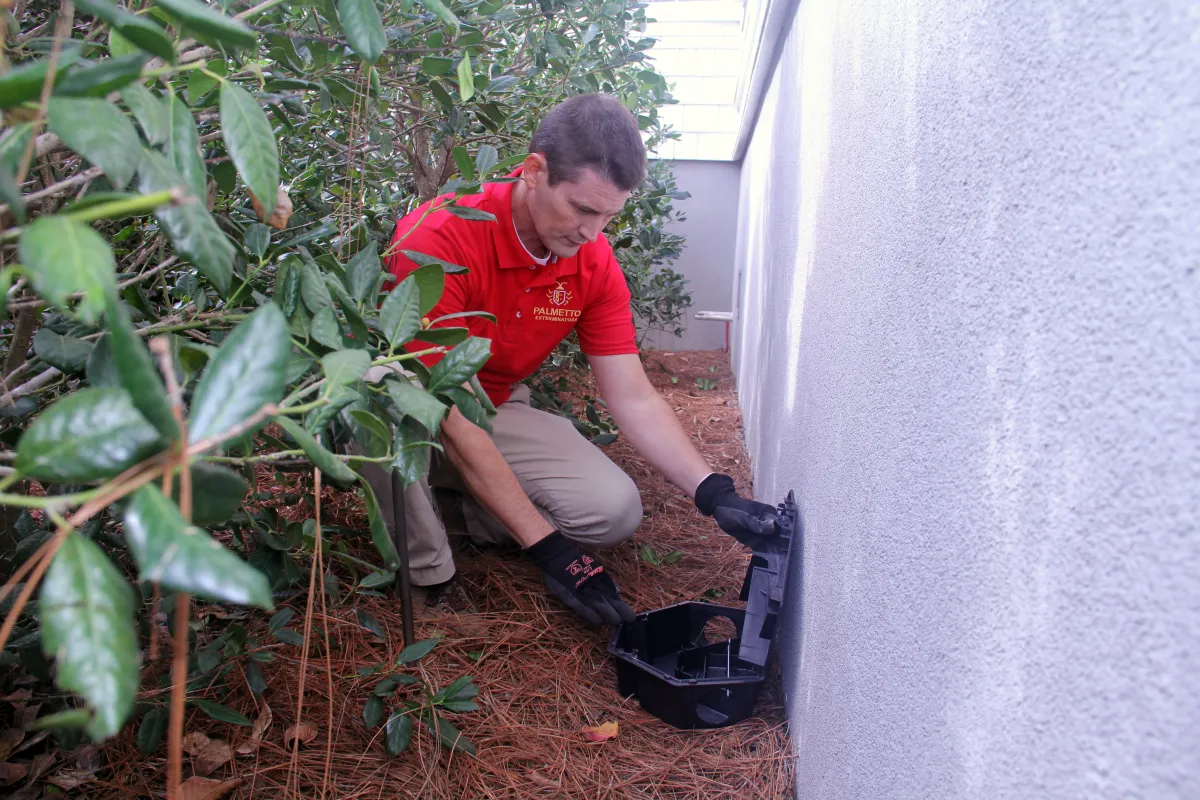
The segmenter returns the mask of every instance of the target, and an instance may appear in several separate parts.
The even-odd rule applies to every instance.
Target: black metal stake
[[[391,470],[391,483],[393,522],[393,542],[397,550],[400,564],[397,583],[402,605],[402,620],[403,640],[406,648],[414,642],[413,594],[410,582],[404,488],[401,478],[396,470]]]

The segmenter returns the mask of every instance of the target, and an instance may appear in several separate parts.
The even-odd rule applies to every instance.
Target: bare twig
[[[33,133],[26,145],[15,178],[15,183],[19,186],[28,174],[35,148],[37,136],[45,119],[46,109],[56,77],[59,58],[63,43],[69,34],[74,18],[74,7],[71,0],[63,0],[55,26],[55,35],[47,65],[47,72],[41,90],[39,105],[33,124]]]
[[[67,194],[75,188],[103,174],[103,170],[98,167],[92,167],[71,177],[58,182],[23,197],[25,205],[44,199],[56,197],[63,194]],[[6,211],[10,208],[6,205],[0,205],[0,212]]]
[[[173,256],[156,266],[118,284],[118,290],[149,280],[163,271],[178,263],[178,257]],[[22,309],[40,307],[47,305],[44,300],[24,300],[9,304],[10,309]],[[75,293],[67,297],[68,301],[82,298],[82,293]],[[153,252],[153,248],[146,248],[144,255],[147,259]]]

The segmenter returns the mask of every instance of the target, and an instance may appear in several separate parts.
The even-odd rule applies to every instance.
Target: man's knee
[[[632,480],[623,473],[618,472],[617,476],[608,480],[596,481],[587,494],[587,509],[583,509],[573,522],[562,527],[564,534],[585,544],[602,549],[611,549],[630,538],[640,525],[643,511],[639,492]]]

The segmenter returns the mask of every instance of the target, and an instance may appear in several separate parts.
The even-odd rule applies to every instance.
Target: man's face
[[[528,189],[528,208],[538,236],[551,253],[561,258],[573,257],[584,243],[594,241],[613,218],[620,213],[630,193],[620,189],[602,177],[590,167],[582,169],[573,181],[561,181],[551,187],[544,159],[535,153],[527,159],[522,177]]]

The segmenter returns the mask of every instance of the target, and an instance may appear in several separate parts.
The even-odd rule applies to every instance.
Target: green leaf
[[[366,701],[363,711],[363,720],[367,727],[372,729],[378,727],[383,720],[386,709],[382,698],[372,695]]]
[[[119,371],[112,356],[109,335],[104,334],[96,343],[89,356],[85,370],[88,383],[92,388],[121,388],[121,379]]]
[[[373,301],[379,277],[382,273],[382,267],[378,254],[376,242],[371,242],[368,246],[358,251],[346,267],[346,287],[352,296],[360,303],[369,303]]]
[[[244,715],[223,705],[198,698],[194,698],[190,702],[211,718],[218,721],[250,727],[252,724],[251,720]]]
[[[25,224],[27,217],[23,198],[20,187],[16,184],[15,177],[6,165],[0,163],[0,201],[8,205],[11,213],[18,224]],[[1,287],[5,295],[0,298],[0,319],[4,316],[7,303],[7,292],[11,284],[11,276],[5,281],[7,285]]]
[[[56,333],[47,328],[40,328],[34,336],[32,343],[35,354],[44,361],[64,372],[74,373],[83,371],[95,345],[90,342]]]
[[[460,96],[463,102],[469,102],[475,93],[474,77],[470,60],[469,51],[463,53],[463,55],[457,67],[457,77],[459,88]]]
[[[466,700],[472,699],[478,695],[478,687],[474,685],[472,676],[461,676],[448,685],[439,695],[443,698],[449,699]]]
[[[272,633],[281,629],[288,624],[295,615],[295,610],[289,607],[285,607],[273,614],[268,623],[268,631]]]
[[[467,753],[473,756],[476,755],[476,749],[473,743],[466,739],[456,727],[443,717],[439,716],[435,723],[426,718],[422,720],[427,729],[436,735],[441,744],[452,749]]]
[[[136,334],[131,321],[123,305],[110,295],[106,302],[106,321],[109,332],[108,347],[121,384],[132,398],[135,406],[165,439],[175,439],[179,431],[166,391],[152,357],[142,339]]]
[[[654,547],[649,544],[643,544],[639,550],[641,558],[644,562],[653,566],[662,566],[662,561]]]
[[[390,570],[397,570],[400,566],[400,559],[387,522],[383,517],[378,502],[370,485],[365,479],[360,479],[360,484],[363,489],[366,509],[373,542],[385,565]]]
[[[548,30],[545,35],[544,39],[548,52],[551,57],[561,61],[567,61],[569,57],[563,47],[558,35]]]
[[[85,388],[63,397],[39,415],[26,430],[19,441],[15,467],[24,477],[58,482],[79,483],[111,477],[142,460],[160,447],[159,434],[135,408],[129,394],[121,389],[101,388]]]
[[[330,306],[321,309],[314,314],[311,329],[312,337],[321,344],[332,349],[337,349],[343,346],[341,327],[334,311]]]
[[[55,88],[56,95],[70,97],[91,97],[100,98],[129,84],[139,77],[143,66],[150,57],[145,54],[136,54],[104,59],[92,65],[76,69],[69,72],[59,80]]]
[[[487,88],[487,93],[498,92],[502,92],[510,90],[520,82],[520,78],[512,75],[501,75],[491,80]]]
[[[467,700],[447,700],[442,703],[442,707],[448,711],[458,713],[465,713],[479,710],[479,706],[474,702]]]
[[[351,409],[350,415],[358,425],[374,436],[378,440],[380,447],[379,454],[386,453],[392,438],[392,433],[388,426],[372,413],[359,409]]]
[[[141,50],[130,41],[120,34],[116,29],[110,28],[109,33],[109,54],[114,57],[120,57],[138,54]]]
[[[285,628],[270,632],[274,638],[286,644],[299,647],[304,645],[304,639],[301,634],[293,630]]]
[[[473,390],[475,398],[489,415],[494,415],[498,410],[483,387],[477,375],[473,375],[469,380],[469,384]]]
[[[244,666],[244,670],[247,683],[252,693],[256,696],[260,696],[264,694],[268,687],[265,677],[259,664],[252,660],[248,660]]]
[[[250,223],[246,228],[243,235],[243,242],[248,252],[255,257],[262,260],[270,244],[271,236],[271,230],[269,226],[259,223]]]
[[[330,480],[339,485],[346,486],[358,479],[353,470],[324,447],[299,424],[284,416],[277,416],[275,421],[296,444],[301,448],[316,467]]]
[[[438,303],[444,290],[445,272],[440,265],[431,264],[414,270],[410,275],[416,283],[419,290],[420,303],[419,310],[422,317],[426,314]]]
[[[218,226],[202,201],[159,206],[155,212],[158,221],[170,239],[178,255],[194,264],[199,272],[223,294],[228,292],[232,274],[232,264],[235,252],[232,244]],[[190,185],[161,154],[145,150],[139,169],[139,191],[149,194],[185,186],[191,191]]]
[[[459,411],[467,420],[491,434],[492,430],[491,421],[481,405],[470,391],[459,386],[445,389],[441,392],[451,400]]]
[[[96,741],[115,735],[130,714],[139,684],[139,648],[133,622],[134,596],[125,578],[95,543],[73,532],[64,541],[47,571],[38,602],[43,652],[56,659],[58,686],[83,697],[95,713],[86,729],[88,733]]]
[[[170,38],[162,28],[145,17],[131,14],[104,0],[78,0],[77,7],[82,11],[104,20],[125,39],[151,54],[173,64],[176,58],[175,50]]]
[[[426,477],[429,467],[429,456],[430,446],[429,435],[424,428],[410,417],[405,417],[396,428],[393,450],[396,454],[391,466],[400,476],[404,485],[407,486]]]
[[[430,653],[441,640],[438,636],[413,643],[404,649],[399,655],[396,662],[397,665],[402,664],[414,663],[420,660]]]
[[[39,98],[48,70],[49,62],[47,58],[36,61],[28,62],[9,70],[0,77],[0,109],[7,109],[28,101]],[[64,73],[79,57],[79,48],[71,48],[61,52],[56,66],[55,84],[61,83]]]
[[[358,608],[355,613],[358,620],[359,624],[380,638],[386,640],[387,636],[385,630],[377,618],[368,612]]]
[[[380,57],[387,45],[384,25],[374,0],[337,0],[337,15],[347,39],[354,53],[367,64],[374,64]]]
[[[422,59],[421,64],[421,71],[427,75],[432,77],[448,73],[453,67],[453,63],[452,59],[435,56],[430,56]]]
[[[456,37],[458,35],[461,23],[445,4],[442,0],[418,0],[418,3],[433,14],[445,24],[454,28]]]
[[[278,402],[283,394],[285,373],[291,350],[291,341],[286,321],[278,307],[269,303],[254,312],[228,335],[202,377],[194,395],[188,435],[193,442],[222,434],[245,421],[265,404]]]
[[[222,546],[204,531],[186,522],[174,502],[166,498],[156,485],[142,486],[134,493],[124,515],[126,541],[139,566],[141,579],[160,583],[170,589],[191,593],[208,600],[269,608],[273,606],[270,587],[262,573]]]
[[[371,573],[362,579],[358,584],[359,588],[374,589],[392,585],[395,581],[395,573],[392,571],[377,571]]]
[[[431,435],[436,436],[441,422],[447,413],[447,407],[431,395],[405,378],[401,378],[394,380],[387,380],[386,385],[387,391],[396,408],[401,414],[410,416],[422,425]]]
[[[420,307],[419,290],[415,277],[409,275],[388,293],[381,307],[379,320],[383,333],[392,347],[396,348],[412,340],[420,329],[422,312]]]
[[[146,712],[142,719],[137,735],[137,746],[140,753],[144,756],[152,756],[159,746],[166,732],[169,720],[169,711],[166,707],[156,706]]]
[[[472,206],[450,206],[445,209],[460,219],[470,220],[472,222],[496,222],[496,215],[489,211],[485,211],[481,208],[476,208]]]
[[[482,179],[488,175],[497,164],[499,159],[497,149],[493,146],[489,144],[482,145],[477,154],[475,167],[477,175]]]
[[[193,495],[193,523],[199,526],[210,526],[225,522],[236,513],[250,486],[241,474],[227,467],[201,462],[191,464],[191,476]],[[177,473],[174,477],[172,496],[179,497],[180,478]]]
[[[470,158],[467,149],[461,145],[453,147],[452,154],[461,176],[467,182],[474,181],[476,177],[474,165]]]
[[[371,366],[371,360],[369,354],[363,350],[340,350],[327,354],[321,358],[321,365],[326,378],[326,393],[342,386],[347,386],[356,382],[362,378]]]
[[[263,205],[265,214],[269,216],[274,211],[279,183],[279,154],[272,126],[256,100],[245,90],[230,81],[221,83],[219,104],[222,133],[228,151],[249,189]]]
[[[662,558],[662,564],[673,564],[681,560],[684,554],[681,550],[673,550]]]
[[[240,22],[222,14],[205,4],[196,0],[156,0],[157,5],[163,8],[179,21],[183,28],[212,38],[229,46],[253,49],[257,47],[257,35]]]
[[[170,117],[170,136],[167,149],[171,157],[173,165],[186,182],[187,190],[200,203],[204,203],[206,196],[207,171],[204,163],[200,141],[193,117],[187,106],[173,93],[167,96]]]
[[[432,326],[439,323],[457,319],[470,318],[483,318],[493,323],[497,323],[497,318],[493,314],[483,311],[463,311],[440,316],[432,320],[429,324]]]
[[[389,755],[394,757],[406,751],[411,741],[413,730],[413,722],[410,714],[402,712],[388,718],[386,729],[385,748]]]
[[[490,357],[490,339],[471,337],[445,355],[430,371],[429,391],[435,393],[464,384]]]
[[[49,128],[71,148],[104,171],[113,186],[119,189],[127,186],[134,176],[141,157],[141,149],[136,131],[129,119],[112,104],[104,100],[52,97],[48,103],[47,114]]]
[[[319,269],[315,263],[308,262],[303,265],[300,272],[300,293],[305,305],[314,314],[324,308],[331,308],[333,304],[333,299]]]
[[[440,266],[444,272],[448,274],[455,273],[466,273],[470,271],[466,266],[457,265],[440,258],[428,255],[412,250],[402,250],[401,252],[412,261],[420,266],[435,265]]]
[[[186,89],[186,96],[189,105],[196,106],[220,83],[219,79],[200,69],[193,69],[188,74]],[[216,70],[206,68],[208,72],[216,74]]]
[[[35,291],[52,305],[62,309],[68,309],[68,298],[73,291],[82,293],[76,313],[88,325],[95,324],[103,305],[106,294],[115,291],[115,263],[109,243],[91,227],[59,215],[39,217],[23,229],[19,241],[19,255],[28,272]]]
[[[170,130],[170,118],[168,110],[161,100],[148,89],[139,83],[134,82],[121,91],[121,98],[137,120],[148,142],[154,146],[167,142]]]

